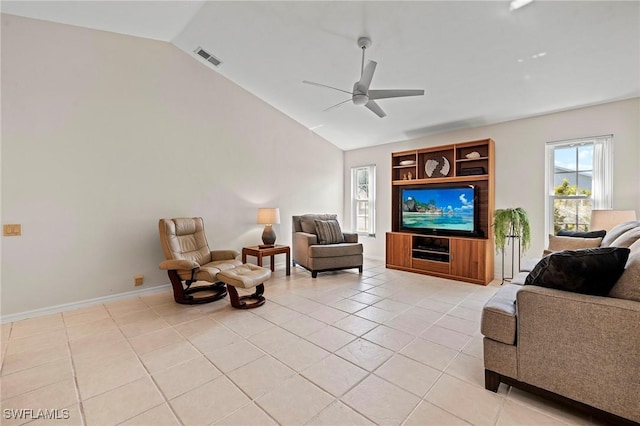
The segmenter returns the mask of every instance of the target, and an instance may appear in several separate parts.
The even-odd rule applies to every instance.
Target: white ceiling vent
[[[222,63],[219,59],[207,52],[199,46],[195,51],[195,53],[214,65],[214,66],[218,66]]]

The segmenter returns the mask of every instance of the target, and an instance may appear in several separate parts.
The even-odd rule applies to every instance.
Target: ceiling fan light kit
[[[357,43],[362,51],[361,74],[360,80],[354,83],[352,92],[350,92],[330,86],[304,80],[303,83],[331,89],[343,92],[352,95],[351,101],[356,105],[361,106],[363,105],[381,118],[387,115],[375,101],[377,99],[385,99],[398,97],[417,96],[424,95],[424,90],[415,89],[385,90],[369,90],[371,83],[377,64],[375,61],[368,61],[365,67],[365,50],[370,47],[372,43],[370,38],[366,37],[359,37]],[[349,98],[324,110],[326,111],[332,109],[349,101]]]

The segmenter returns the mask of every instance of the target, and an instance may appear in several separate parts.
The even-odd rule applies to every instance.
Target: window
[[[376,165],[355,167],[351,168],[352,204],[351,208],[352,216],[352,222],[355,226],[357,233],[371,236],[375,236],[375,177]]]
[[[575,140],[547,143],[547,205],[549,214],[548,223],[548,233],[555,234],[562,229],[585,231],[589,229],[592,209],[611,209],[612,176],[612,135]]]

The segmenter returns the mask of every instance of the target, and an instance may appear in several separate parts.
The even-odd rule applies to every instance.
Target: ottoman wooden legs
[[[241,309],[250,309],[258,307],[264,304],[266,300],[263,296],[264,290],[264,284],[260,284],[255,287],[255,293],[248,295],[243,296],[239,296],[237,291],[235,287],[227,283],[227,289],[230,299],[231,305],[236,308]],[[252,303],[245,303],[249,300],[256,300]]]
[[[259,307],[265,303],[265,298],[263,297],[264,289],[264,282],[270,278],[272,272],[268,269],[251,264],[244,264],[231,269],[222,271],[218,273],[216,278],[226,284],[231,304],[234,308],[243,309],[249,309]],[[239,297],[236,287],[247,288],[251,288],[255,287],[255,293]],[[254,300],[254,303],[246,303],[250,300]]]

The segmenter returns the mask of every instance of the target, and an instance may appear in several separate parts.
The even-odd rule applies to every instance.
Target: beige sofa
[[[299,265],[311,271],[312,277],[316,279],[318,272],[355,268],[362,274],[363,266],[363,246],[358,241],[358,235],[354,233],[345,233],[340,231],[344,242],[329,244],[321,244],[315,226],[315,220],[326,221],[337,221],[335,214],[308,214],[299,216],[292,216],[292,238],[293,266]]]
[[[640,422],[640,239],[640,220],[615,226],[602,240],[601,246],[629,247],[630,254],[623,273],[609,293],[609,297],[593,296],[531,285],[508,284],[504,286],[488,301],[483,310],[481,329],[484,341],[485,388],[496,392],[501,382],[569,403],[616,424]]]

